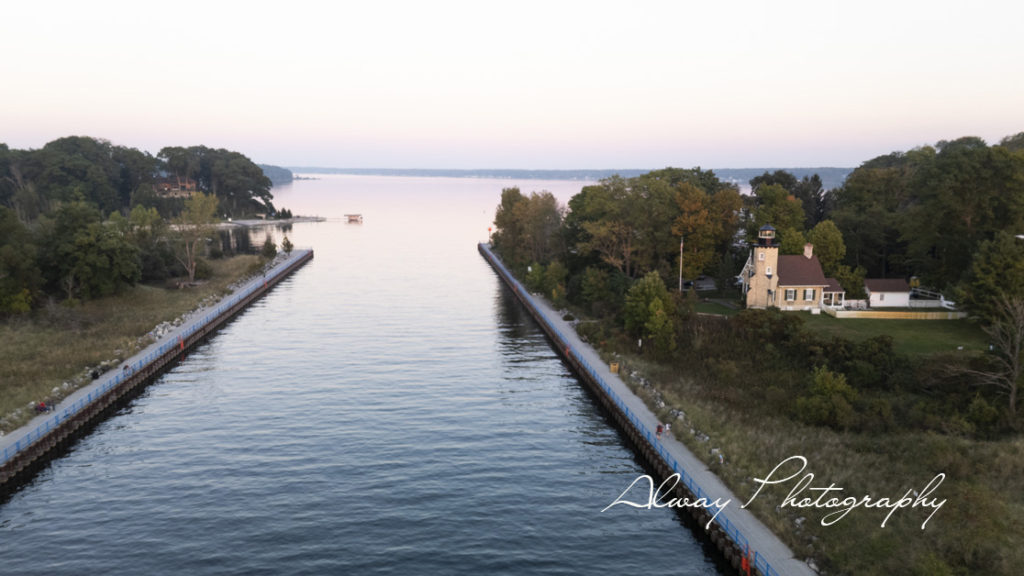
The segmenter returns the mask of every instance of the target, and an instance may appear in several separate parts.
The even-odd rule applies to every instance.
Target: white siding
[[[910,296],[909,292],[869,292],[869,298],[870,300],[869,305],[873,308],[898,307],[910,307]]]

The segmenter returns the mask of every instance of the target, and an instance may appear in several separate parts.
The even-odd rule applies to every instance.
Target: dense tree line
[[[198,258],[206,248],[215,214],[226,216],[273,212],[270,182],[260,168],[240,153],[197,146],[164,148],[157,156],[90,137],[73,136],[55,140],[36,150],[16,150],[0,143],[0,316],[26,312],[51,297],[71,302],[107,295],[138,282],[159,282],[173,275],[187,275],[190,281],[197,275]],[[162,195],[158,189],[170,180],[176,189],[187,191],[193,195]]]
[[[767,172],[751,180],[752,194],[746,197],[708,171],[669,168],[630,178],[612,177],[584,188],[563,207],[548,193],[524,195],[517,189],[505,189],[495,218],[494,248],[531,289],[595,315],[616,330],[594,338],[613,338],[616,332],[664,361],[706,366],[718,376],[757,370],[758,362],[769,362],[779,370],[764,372],[794,386],[778,393],[788,398],[796,419],[844,429],[894,422],[891,415],[928,405],[919,394],[953,385],[943,397],[951,400],[918,413],[905,413],[906,419],[926,428],[950,428],[942,422],[958,422],[957,429],[991,429],[997,421],[1016,427],[1024,346],[1024,241],[1016,236],[1024,233],[1024,137],[1023,133],[992,147],[972,137],[872,159],[852,172],[843,187],[825,191],[816,175],[798,179],[783,171]],[[864,277],[917,277],[955,297],[981,320],[994,344],[992,353],[967,360],[943,359],[937,372],[911,362],[894,363],[891,341],[878,340],[857,344],[840,339],[822,341],[799,327],[800,317],[746,311],[726,327],[711,326],[694,314],[695,297],[675,290],[676,277],[714,276],[722,288],[728,286],[749,252],[748,242],[765,223],[778,229],[781,253],[800,254],[806,241],[812,243],[826,276],[838,278],[850,298],[862,298]],[[732,340],[750,341],[752,365],[739,366]],[[883,401],[875,394],[857,396],[863,387],[889,391]],[[1006,395],[1005,411],[998,410],[994,390]],[[970,385],[990,385],[982,396]]]
[[[158,182],[169,179],[182,189],[193,185],[195,190],[214,195],[219,201],[218,213],[233,217],[256,213],[274,212],[270,180],[256,164],[238,152],[201,146],[163,148],[156,157],[136,149],[114,145],[107,141],[90,137],[72,136],[52,141],[37,150],[17,150],[0,143],[0,204],[13,210],[19,220],[27,224],[56,209],[62,203],[79,200],[94,204],[105,217],[114,212],[125,214],[137,205],[157,208],[165,218],[173,216],[183,207],[183,201],[161,202],[156,189]]]
[[[847,264],[863,267],[869,277],[920,277],[925,284],[950,293],[963,292],[973,305],[986,298],[973,292],[969,285],[977,278],[975,263],[980,258],[987,261],[1004,256],[1013,236],[1024,232],[1024,137],[1024,133],[1004,139],[999,145],[989,146],[979,138],[967,137],[879,157],[864,163],[851,173],[842,187],[834,191],[834,207],[831,214],[847,242]],[[1024,255],[1018,246],[1016,261]]]
[[[219,201],[218,213],[228,217],[257,213],[271,214],[275,212],[272,202],[271,181],[259,166],[240,153],[221,149],[213,149],[202,146],[185,147],[164,147],[156,157],[165,169],[176,178],[179,185],[194,185],[198,190],[216,197]]]

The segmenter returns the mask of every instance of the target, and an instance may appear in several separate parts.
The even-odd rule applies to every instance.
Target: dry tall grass
[[[714,381],[698,382],[679,371],[634,355],[621,354],[615,359],[624,363],[626,374],[637,372],[631,384],[662,419],[672,423],[672,432],[729,485],[740,501],[735,507],[747,502],[757,487],[754,478],[765,478],[780,462],[793,455],[805,456],[809,464],[798,478],[809,472],[814,474],[813,487],[825,488],[831,485],[843,488],[840,498],[849,496],[900,499],[909,490],[921,491],[939,472],[947,476],[933,496],[947,501],[921,529],[932,510],[921,507],[896,510],[884,528],[880,526],[889,510],[857,508],[831,526],[821,526],[821,519],[835,509],[779,507],[797,481],[766,487],[749,508],[792,548],[798,558],[812,558],[823,573],[861,575],[924,574],[1016,574],[1024,559],[1024,438],[986,441],[928,432],[903,431],[891,434],[842,432],[801,424],[781,415],[765,417],[764,412],[744,406],[743,395]],[[636,384],[641,376],[651,383],[647,388]],[[682,410],[686,415],[677,420],[672,410]],[[719,463],[715,448],[724,455],[724,465]],[[818,497],[807,489],[800,496]]]
[[[203,303],[224,295],[233,282],[255,271],[260,262],[257,256],[243,255],[228,259],[211,261],[213,273],[210,279],[199,285],[179,290],[143,285],[135,286],[118,295],[87,302],[71,308],[57,304],[38,311],[29,318],[15,318],[0,325],[0,430],[7,432],[27,422],[34,414],[29,406],[41,400],[52,402],[64,397],[80,385],[89,381],[88,372],[106,362],[112,367],[150,343],[146,336],[157,324],[173,320]]]

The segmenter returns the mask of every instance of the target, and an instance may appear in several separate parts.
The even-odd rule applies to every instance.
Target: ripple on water
[[[640,573],[709,574],[717,571],[691,535],[669,511],[602,510],[643,471],[598,407],[553,352],[545,338],[472,248],[479,232],[435,227],[454,207],[422,202],[414,179],[304,181],[327,207],[338,201],[375,215],[360,227],[331,222],[295,227],[288,235],[296,244],[317,246],[315,260],[254,305],[147,389],[130,407],[102,424],[0,507],[1,571],[48,574],[625,574]],[[503,183],[483,183],[480,198],[490,210]]]

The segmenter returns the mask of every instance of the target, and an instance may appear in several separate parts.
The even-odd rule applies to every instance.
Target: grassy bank
[[[133,287],[116,296],[90,301],[75,307],[53,306],[38,311],[29,318],[15,318],[0,325],[0,390],[0,430],[9,431],[21,425],[35,415],[27,406],[40,400],[55,401],[89,380],[87,371],[108,361],[112,367],[150,343],[146,336],[156,325],[173,320],[200,305],[226,294],[229,286],[259,266],[259,257],[246,255],[210,262],[213,272],[211,277],[200,285],[181,290],[142,285]]]
[[[901,429],[885,432],[846,432],[796,422],[783,410],[768,409],[760,393],[709,373],[626,353],[629,345],[610,337],[602,353],[622,363],[626,379],[662,420],[672,423],[672,432],[728,484],[743,504],[754,494],[755,478],[764,478],[782,461],[797,454],[806,458],[809,465],[797,478],[814,473],[813,487],[841,486],[844,496],[900,499],[910,490],[921,491],[940,472],[947,476],[933,496],[947,501],[922,530],[921,526],[931,512],[922,508],[897,510],[884,526],[887,509],[856,509],[830,527],[820,523],[832,510],[780,506],[797,480],[766,488],[750,506],[756,515],[789,545],[798,558],[811,558],[823,573],[863,575],[917,574],[1015,574],[1024,556],[1024,468],[1024,442],[1019,435],[987,441],[951,434]],[[809,489],[800,496],[818,497]],[[719,463],[717,452],[724,454],[724,464]],[[677,418],[672,411],[681,410],[683,415]],[[784,477],[797,471],[793,466]]]

